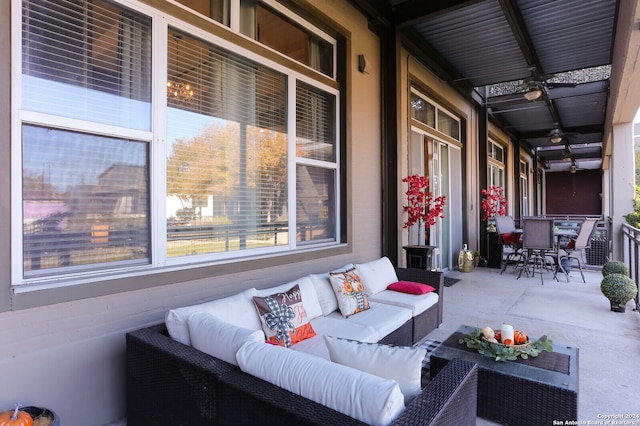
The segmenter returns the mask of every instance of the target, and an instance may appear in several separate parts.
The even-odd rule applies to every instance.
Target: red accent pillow
[[[419,295],[420,294],[424,294],[435,291],[435,288],[429,285],[415,282],[407,281],[400,281],[391,284],[386,287],[390,290],[406,293]]]
[[[513,237],[511,233],[503,233],[505,234],[501,234],[502,240],[504,244],[510,244],[512,243],[512,239]]]

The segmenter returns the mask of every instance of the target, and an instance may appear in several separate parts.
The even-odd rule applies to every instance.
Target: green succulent
[[[623,262],[619,261],[607,261],[603,266],[602,270],[602,274],[605,278],[608,274],[616,273],[624,275],[629,276],[629,269],[627,265]]]
[[[638,290],[633,280],[629,276],[617,273],[611,273],[603,278],[600,287],[602,292],[611,302],[623,304],[634,298],[636,295]]]

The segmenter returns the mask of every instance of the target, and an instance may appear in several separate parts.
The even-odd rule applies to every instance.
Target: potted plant
[[[404,223],[403,228],[410,228],[417,224],[418,226],[418,245],[422,245],[426,241],[425,234],[422,230],[423,222],[425,230],[436,224],[436,218],[444,218],[443,211],[446,204],[446,196],[442,195],[434,198],[433,194],[429,190],[429,181],[427,177],[418,174],[414,174],[403,179],[402,182],[408,183],[408,188],[406,192],[407,200],[407,205],[402,206],[407,215],[407,221]]]
[[[486,189],[482,189],[482,194],[486,196],[481,203],[483,214],[482,220],[487,222],[487,230],[490,232],[496,232],[494,218],[497,216],[504,216],[506,213],[506,207],[508,203],[504,195],[504,188],[501,186],[490,186]]]
[[[601,283],[600,288],[603,294],[609,299],[611,310],[615,312],[625,312],[625,306],[627,302],[634,298],[637,294],[637,287],[631,278],[627,275],[616,273],[610,273],[604,277]]]
[[[623,262],[619,261],[608,261],[603,265],[602,272],[603,278],[613,273],[618,273],[624,275],[629,276],[629,269],[627,265]]]
[[[407,215],[407,221],[404,223],[403,228],[411,228],[417,224],[417,245],[411,245],[403,247],[405,249],[407,258],[407,267],[412,268],[424,269],[433,268],[434,262],[433,257],[437,255],[433,252],[434,247],[424,244],[428,241],[427,230],[436,223],[437,218],[444,218],[443,212],[447,197],[443,196],[433,197],[433,195],[429,190],[429,180],[424,176],[417,174],[406,177],[402,181],[409,184],[406,192],[407,200],[407,205],[402,206]]]

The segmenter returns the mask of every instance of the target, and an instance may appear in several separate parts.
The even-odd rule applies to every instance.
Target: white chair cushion
[[[377,335],[375,341],[377,342],[403,325],[412,318],[412,313],[411,309],[383,303],[370,302],[370,309],[349,317],[348,321],[359,325],[375,329]],[[340,312],[333,312],[327,317],[336,319],[343,318]],[[330,334],[328,333],[319,333],[322,334]]]
[[[438,303],[439,297],[438,293],[433,292],[419,295],[405,293],[389,290],[385,290],[369,298],[371,302],[385,303],[413,310],[412,311],[412,316],[416,316],[422,313],[432,306]]]
[[[187,322],[188,317],[193,313],[200,311],[208,312],[222,319],[231,324],[252,330],[262,330],[261,324],[252,299],[256,292],[255,288],[250,288],[240,293],[227,297],[210,301],[200,304],[177,308],[168,311],[165,317],[165,321],[170,337],[175,340],[186,345],[191,344]]]
[[[309,320],[323,315],[322,309],[318,297],[314,283],[310,276],[306,276],[290,282],[288,283],[265,289],[258,289],[256,292],[256,296],[263,297],[276,293],[282,293],[287,291],[296,284],[298,284],[301,292],[304,307]]]
[[[236,356],[242,371],[368,424],[377,425],[388,425],[404,410],[404,397],[397,383],[391,379],[386,379],[317,357],[302,353],[283,347],[253,342],[247,342],[241,347]]]
[[[426,349],[419,347],[388,346],[375,343],[368,343],[327,336],[323,336],[329,352],[331,361],[373,374],[380,377],[393,380],[397,382],[404,396],[406,405],[421,392],[422,363],[426,355]]]
[[[208,354],[232,364],[237,365],[236,354],[240,347],[248,341],[253,341],[261,343],[265,342],[265,336],[263,332],[259,330],[252,330],[235,326],[207,312],[198,311],[189,316],[187,322],[192,346],[197,349]]]
[[[390,260],[386,257],[379,258],[380,259],[366,263],[355,265],[365,288],[365,293],[368,297],[374,295],[384,290],[386,290],[388,285],[398,281],[397,275],[395,269]]]
[[[338,309],[338,304],[336,296],[331,285],[328,272],[323,274],[312,274],[308,277],[312,279],[321,308],[322,314],[325,316]]]

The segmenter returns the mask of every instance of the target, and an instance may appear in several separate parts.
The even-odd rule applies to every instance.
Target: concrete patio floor
[[[605,416],[632,414],[640,416],[640,326],[640,315],[634,308],[634,302],[627,303],[625,314],[610,311],[609,302],[601,293],[599,287],[602,276],[600,270],[585,270],[586,283],[582,282],[579,272],[574,269],[570,274],[570,282],[566,282],[564,276],[559,276],[559,282],[553,280],[551,273],[544,273],[544,285],[541,285],[539,274],[528,278],[523,275],[518,281],[511,267],[501,276],[498,269],[477,267],[470,274],[457,271],[447,272],[445,276],[462,279],[452,286],[444,288],[444,316],[442,326],[429,334],[428,338],[443,341],[462,324],[481,327],[499,325],[503,322],[509,323],[535,337],[545,334],[556,344],[560,343],[579,348],[579,387],[577,424],[606,424]],[[479,418],[476,425],[494,425],[495,423]],[[630,424],[640,425],[640,419],[620,419],[635,422]]]

